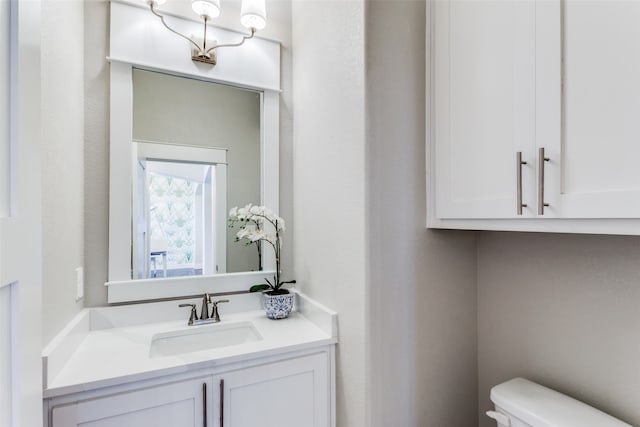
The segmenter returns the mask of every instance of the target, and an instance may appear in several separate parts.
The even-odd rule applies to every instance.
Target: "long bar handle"
[[[544,215],[544,208],[549,206],[549,204],[544,202],[545,170],[544,163],[550,161],[551,158],[545,157],[545,148],[540,146],[539,150],[538,173],[538,215]]]
[[[220,382],[220,427],[224,427],[224,379],[221,379]]]
[[[207,427],[207,387],[206,382],[202,384],[203,405],[203,427]]]
[[[527,164],[527,162],[522,160],[522,152],[520,151],[516,153],[517,155],[517,215],[523,215],[523,208],[529,206],[523,202],[522,195],[522,166]]]

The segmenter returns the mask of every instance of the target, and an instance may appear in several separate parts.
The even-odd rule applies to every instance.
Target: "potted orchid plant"
[[[272,280],[265,278],[265,282],[251,286],[249,292],[263,292],[267,317],[274,319],[287,318],[293,307],[293,295],[283,285],[296,283],[296,280],[282,281],[281,276],[281,260],[282,234],[285,230],[285,221],[266,207],[249,204],[242,208],[234,207],[229,211],[229,227],[239,226],[239,230],[236,234],[235,242],[244,241],[246,246],[254,244],[258,247],[259,255],[261,255],[261,242],[273,248],[275,255],[276,267],[275,274]]]

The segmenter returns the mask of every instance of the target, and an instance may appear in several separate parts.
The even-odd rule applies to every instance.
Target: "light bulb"
[[[202,17],[210,19],[218,17],[220,13],[220,0],[192,0],[192,8],[195,13]]]
[[[243,0],[241,8],[241,24],[249,29],[261,30],[265,28],[266,24],[266,9],[265,0]]]

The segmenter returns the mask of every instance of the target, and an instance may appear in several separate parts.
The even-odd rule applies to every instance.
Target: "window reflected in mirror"
[[[217,259],[226,248],[222,244],[218,249],[214,243],[215,217],[212,207],[223,202],[216,200],[215,165],[176,162],[172,161],[140,161],[138,171],[141,175],[137,181],[144,186],[138,190],[137,208],[141,215],[138,235],[141,258],[137,270],[137,278],[147,278],[189,276],[215,273],[217,269]]]

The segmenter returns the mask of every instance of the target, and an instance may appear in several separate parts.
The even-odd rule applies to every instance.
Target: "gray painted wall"
[[[369,385],[370,426],[381,427],[394,426],[413,427],[472,426],[477,424],[476,257],[475,233],[425,230],[425,3],[421,1],[367,1],[366,24],[367,171],[368,253],[368,287]]]
[[[104,0],[85,1],[85,33],[84,63],[85,83],[85,152],[84,156],[85,170],[84,192],[85,196],[85,243],[85,306],[95,306],[106,305],[107,291],[104,285],[108,275],[108,238],[109,176],[109,66],[105,59],[108,55],[109,13],[109,2]]]
[[[478,242],[478,312],[480,425],[484,427],[495,426],[481,414],[491,406],[488,398],[490,387],[515,376],[523,376],[568,394],[634,425],[640,425],[640,370],[638,366],[640,353],[640,237],[505,233],[481,233]]]
[[[425,229],[425,87],[424,82],[425,2],[399,2],[314,1],[293,3],[295,140],[295,271],[300,289],[340,312],[340,342],[338,347],[337,374],[338,426],[366,426],[469,426],[477,424],[476,246],[475,233],[430,232]],[[318,51],[331,52],[331,61],[320,55]]]
[[[365,157],[364,38],[364,1],[294,1],[292,11],[294,112],[294,206],[295,226],[293,230],[294,246],[296,252],[294,274],[299,289],[339,312],[340,343],[337,350],[337,426],[366,427],[366,376],[365,271],[366,245],[365,226],[368,219],[365,203]]]
[[[43,344],[48,343],[83,306],[83,301],[76,302],[76,268],[83,267],[84,235],[83,229],[84,213],[84,196],[83,192],[84,170],[83,154],[84,150],[83,21],[83,3],[78,1],[42,1],[43,16],[41,34],[43,47],[41,59],[42,193],[43,307]]]

